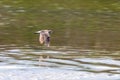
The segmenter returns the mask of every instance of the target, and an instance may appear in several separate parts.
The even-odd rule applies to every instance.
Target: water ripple
[[[120,74],[120,61],[117,59],[115,58],[119,58],[119,51],[113,51],[99,50],[95,50],[83,49],[64,46],[58,47],[53,46],[55,47],[47,48],[43,47],[39,48],[21,47],[15,47],[3,49],[2,50],[0,53],[1,53],[1,65],[19,65],[24,66],[43,67],[57,68],[69,70],[82,71],[96,73],[105,73]]]

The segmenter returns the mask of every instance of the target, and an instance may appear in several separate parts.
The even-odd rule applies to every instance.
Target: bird
[[[50,30],[41,30],[37,31],[34,33],[39,34],[39,40],[40,44],[44,44],[45,46],[50,47],[50,34],[54,31]]]

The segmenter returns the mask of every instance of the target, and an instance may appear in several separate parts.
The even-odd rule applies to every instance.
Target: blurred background
[[[34,32],[43,29],[49,29],[53,30],[52,38],[51,44],[54,46],[74,46],[86,48],[94,48],[114,50],[119,50],[120,48],[120,1],[118,0],[105,0],[107,1],[101,0],[91,0],[93,1],[87,0],[37,0],[28,0],[30,1],[22,0],[3,0],[1,1],[0,2],[0,46],[6,45],[8,46],[12,45],[19,46],[38,46],[40,45],[38,41],[38,35],[35,35]]]

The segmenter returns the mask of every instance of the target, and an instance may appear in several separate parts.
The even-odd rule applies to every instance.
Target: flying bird
[[[39,35],[39,40],[40,44],[43,44],[48,47],[50,46],[50,35],[52,32],[52,30],[41,30],[34,33],[40,34]]]

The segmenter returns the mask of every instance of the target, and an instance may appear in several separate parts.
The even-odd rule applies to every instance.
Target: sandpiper
[[[50,46],[50,35],[52,32],[52,30],[41,30],[34,33],[40,34],[39,35],[39,40],[40,44],[43,44],[48,47]]]

